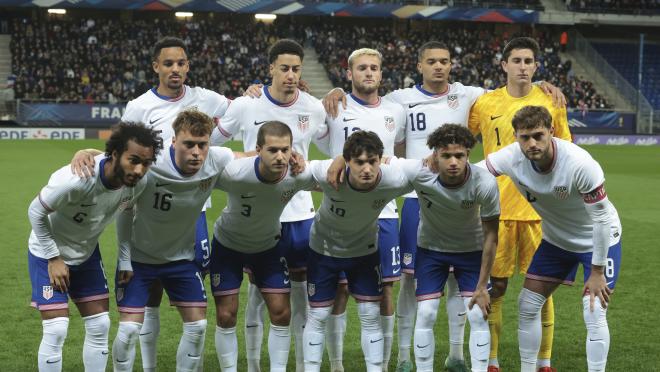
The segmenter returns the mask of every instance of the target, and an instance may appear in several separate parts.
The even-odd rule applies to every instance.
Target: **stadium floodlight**
[[[278,17],[274,14],[255,14],[255,18],[258,20],[274,20]]]
[[[66,9],[54,8],[50,8],[52,9],[48,9],[48,13],[51,14],[59,14],[61,15],[66,14]]]
[[[191,12],[176,12],[175,15],[177,17],[184,18],[188,17],[192,17],[193,15],[193,13]]]

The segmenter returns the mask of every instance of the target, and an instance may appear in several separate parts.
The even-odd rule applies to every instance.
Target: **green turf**
[[[660,230],[660,151],[657,147],[607,146],[590,146],[586,149],[602,164],[606,174],[608,195],[618,209],[624,227],[623,240],[623,268],[608,316],[612,341],[608,366],[610,371],[657,371],[656,360],[660,344],[653,315],[660,306],[660,300],[652,293],[658,282],[652,271],[660,265],[660,254],[652,234]],[[36,370],[37,350],[42,335],[38,312],[29,308],[30,284],[27,269],[27,241],[30,229],[27,217],[27,207],[54,170],[68,162],[75,150],[87,147],[101,148],[101,141],[1,141],[0,158],[3,180],[0,196],[2,201],[2,223],[0,229],[4,242],[2,246],[3,258],[0,273],[3,323],[3,336],[0,340],[0,371],[21,371]],[[560,288],[555,297],[556,324],[553,363],[561,371],[586,371],[584,348],[585,332],[581,312],[581,285]],[[516,371],[518,367],[516,300],[522,280],[516,276],[511,282],[504,308],[504,330],[500,348],[500,361],[504,371]],[[158,363],[161,370],[170,372],[174,368],[181,323],[177,311],[164,304],[162,308],[162,328],[159,343]],[[83,371],[81,356],[83,326],[77,312],[72,306],[72,316],[64,351],[64,371]],[[344,353],[346,371],[363,370],[358,321],[355,308],[351,301]],[[113,226],[103,234],[101,241],[102,252],[112,292],[116,254]],[[214,345],[215,309],[211,302],[208,312],[209,326],[206,339],[205,370],[219,371]],[[436,330],[436,369],[440,370],[447,351],[446,316],[440,310]],[[214,207],[207,212],[210,228],[224,205],[224,194],[214,191]],[[244,358],[243,317],[241,312],[239,319],[240,372],[246,370]],[[116,307],[111,299],[112,329],[109,341],[114,340],[117,324]],[[395,343],[389,370],[394,370],[397,349]],[[268,356],[263,346],[262,369],[267,367]],[[241,305],[245,304],[245,285],[241,294]],[[479,148],[472,160],[478,160],[482,154]],[[294,370],[292,352],[288,369]],[[318,153],[312,150],[312,157],[318,157]],[[135,370],[141,370],[139,359]]]

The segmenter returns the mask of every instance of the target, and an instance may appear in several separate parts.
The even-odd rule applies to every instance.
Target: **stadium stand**
[[[639,56],[639,45],[631,43],[599,42],[592,44],[597,51],[627,80],[636,88],[638,85],[638,76],[639,68],[638,64]],[[660,45],[656,44],[647,44],[644,49],[642,93],[656,110],[660,109]]]
[[[656,0],[566,0],[566,5],[569,10],[577,12],[590,13],[614,13],[619,14],[623,13],[636,14],[660,14],[660,2]]]
[[[427,1],[419,0],[415,1],[381,0],[341,0],[336,2],[350,3],[355,5],[368,4],[396,4],[425,5],[444,5],[452,7],[468,7],[491,8],[502,8],[525,9],[543,10],[544,8],[540,0],[531,0],[527,1],[517,0],[497,0],[489,1],[467,0],[431,0]],[[318,3],[322,1],[314,1]]]

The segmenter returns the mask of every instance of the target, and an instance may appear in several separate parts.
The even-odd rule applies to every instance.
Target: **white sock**
[[[278,326],[271,323],[268,338],[268,348],[270,363],[270,372],[285,372],[287,367],[288,357],[291,341],[291,334],[289,326]]]
[[[135,344],[137,343],[142,325],[142,323],[134,322],[121,322],[120,320],[117,333],[112,348],[114,372],[132,372],[135,358]]]
[[[549,359],[537,359],[537,370],[544,367],[551,367],[551,360]]]
[[[310,307],[303,335],[303,345],[305,372],[317,372],[320,370],[324,347],[324,340],[327,321],[332,309],[331,305],[326,307]]]
[[[467,309],[453,273],[448,276],[447,284],[446,309],[448,316],[449,342],[449,358],[456,360],[464,360],[463,352],[466,315]]]
[[[52,319],[42,320],[42,328],[43,332],[41,341],[38,352],[38,365],[39,371],[46,372],[58,372],[62,370],[62,348],[68,332],[69,317],[57,317]]]
[[[337,315],[333,314],[330,314],[327,320],[325,342],[326,342],[331,369],[334,372],[343,370],[343,342],[346,329],[347,320],[346,317],[346,312]]]
[[[414,332],[414,348],[415,362],[418,372],[434,371],[433,370],[435,343],[433,329],[436,320],[438,307],[440,302],[439,298],[417,302],[417,317]]]
[[[380,305],[376,302],[360,302],[358,305],[358,314],[361,325],[361,343],[366,365],[367,372],[382,372],[383,350],[384,345],[383,338],[383,333],[380,320]]]
[[[291,290],[290,294],[291,310],[291,329],[294,337],[296,365],[297,370],[302,369],[304,365],[303,348],[303,334],[304,328],[307,318],[307,312],[309,307],[308,303],[307,288],[307,281],[298,282],[296,281],[291,281]]]
[[[521,372],[536,372],[536,363],[542,335],[541,310],[546,300],[544,296],[524,288],[520,291],[519,300],[519,325],[518,329],[519,349],[521,364]]]
[[[236,333],[236,327],[224,328],[216,326],[215,343],[216,350],[221,371],[226,372],[237,372],[238,347]]]
[[[383,360],[382,364],[383,370],[387,371],[391,355],[392,346],[393,340],[394,324],[395,320],[395,314],[391,315],[380,315],[381,326],[383,333],[384,340],[383,351]]]
[[[190,372],[197,371],[198,366],[203,356],[203,348],[207,322],[205,318],[194,322],[183,322],[183,331],[177,351],[176,358],[177,372]]]
[[[263,340],[264,318],[265,317],[264,310],[265,303],[258,287],[250,282],[248,289],[248,299],[245,311],[245,331],[246,353],[248,368],[248,372],[260,372],[260,364],[261,348]]]
[[[413,275],[404,273],[401,277],[400,284],[400,289],[396,308],[397,318],[398,348],[398,362],[410,361],[410,357],[411,341],[413,333],[413,329],[417,304],[415,293],[415,284]]]
[[[85,325],[85,338],[83,348],[83,362],[86,371],[105,371],[109,352],[108,349],[108,337],[110,325],[110,319],[107,311],[82,318]]]
[[[484,319],[482,310],[476,305],[474,305],[471,310],[468,310],[467,316],[470,323],[470,329],[469,346],[472,372],[486,372],[488,367],[488,362],[490,351],[490,334],[489,325],[486,319]],[[464,298],[464,305],[466,309],[471,299],[471,298]]]
[[[593,312],[589,309],[590,297],[589,295],[583,297],[583,315],[587,331],[586,350],[588,369],[589,372],[598,372],[605,371],[610,341],[610,335],[606,315],[607,309],[603,307],[599,298],[595,297],[594,308]]]
[[[159,335],[160,327],[159,307],[145,307],[144,319],[139,338],[143,370],[146,372],[152,372],[156,370],[157,362],[157,340]]]

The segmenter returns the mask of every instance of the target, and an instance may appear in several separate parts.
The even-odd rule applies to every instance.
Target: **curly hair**
[[[444,148],[451,144],[455,144],[463,146],[467,149],[472,149],[476,143],[476,139],[465,126],[458,124],[444,124],[432,132],[427,139],[427,146],[432,150]]]
[[[369,131],[360,130],[352,133],[345,142],[343,149],[343,157],[347,163],[353,158],[360,157],[364,152],[368,155],[378,155],[379,159],[383,155],[384,147],[382,142],[376,133]]]
[[[150,147],[153,151],[153,156],[154,162],[156,157],[163,148],[163,143],[162,139],[159,135],[160,132],[146,127],[143,123],[127,122],[120,122],[112,127],[112,133],[110,137],[106,142],[105,149],[105,155],[110,158],[116,150],[118,159],[128,147],[128,142],[131,140],[144,147]]]

